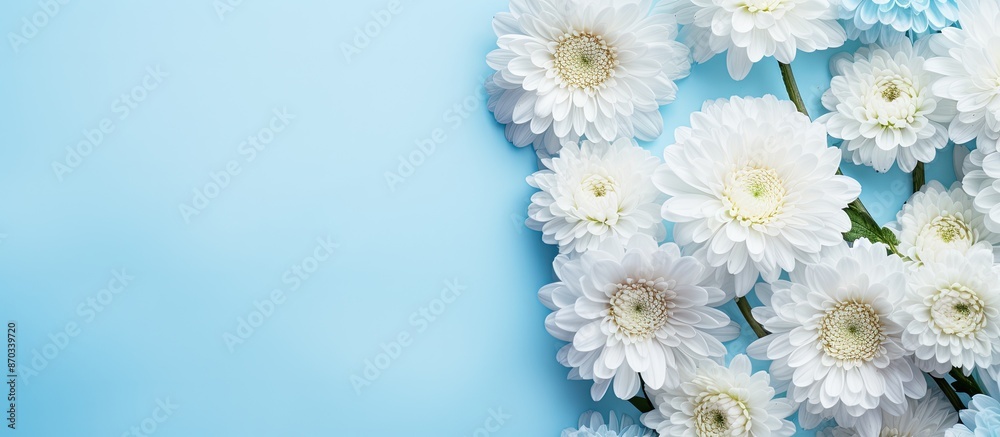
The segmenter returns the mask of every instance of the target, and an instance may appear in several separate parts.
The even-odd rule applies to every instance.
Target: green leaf
[[[900,243],[895,233],[890,229],[886,227],[882,227],[881,232],[883,237],[881,241],[882,241],[893,247],[897,246]]]
[[[958,368],[953,368],[949,373],[955,380],[952,384],[956,391],[964,393],[971,397],[979,394],[983,394],[983,391],[974,378],[967,376]]]
[[[861,238],[866,238],[872,241],[883,241],[882,229],[878,227],[868,215],[852,207],[850,207],[844,210],[848,216],[852,225],[851,229],[843,235],[846,240],[852,242]]]
[[[895,253],[896,247],[899,243],[898,239],[891,229],[879,226],[869,214],[863,209],[852,202],[844,211],[848,214],[852,226],[850,231],[843,234],[846,241],[852,242],[861,238],[865,238],[874,243],[879,242],[884,243],[888,248],[890,253]]]

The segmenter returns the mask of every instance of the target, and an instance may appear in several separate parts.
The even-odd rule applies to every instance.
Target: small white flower
[[[732,359],[728,368],[709,360],[702,361],[694,371],[681,369],[682,384],[677,387],[668,387],[656,393],[654,401],[656,409],[643,415],[641,420],[644,425],[655,429],[661,436],[686,437],[722,436],[743,437],[785,437],[794,435],[795,426],[785,418],[795,411],[794,406],[784,398],[774,399],[775,391],[770,385],[770,375],[762,371],[752,374],[751,362],[746,355],[738,355]]]
[[[632,398],[640,389],[640,376],[653,389],[680,384],[678,369],[694,367],[698,361],[707,358],[719,359],[727,352],[722,343],[738,336],[738,328],[725,313],[713,307],[723,304],[729,298],[722,290],[706,285],[710,273],[694,258],[682,256],[678,247],[673,242],[658,246],[649,236],[637,235],[626,246],[615,251],[590,250],[576,257],[558,255],[553,268],[561,281],[542,287],[538,298],[553,311],[546,319],[546,329],[556,338],[571,343],[562,348],[557,357],[560,363],[573,369],[570,374],[571,379],[595,380],[591,393],[594,400],[602,399],[613,378],[615,396],[624,399]]]
[[[974,367],[986,368],[1000,363],[1000,273],[994,269],[992,249],[987,246],[979,245],[965,253],[950,249],[910,274],[908,292],[902,304],[904,311],[898,313],[897,320],[905,329],[902,337],[904,346],[914,352],[917,364],[922,370],[939,375],[946,374],[953,367],[961,368],[969,375]]]
[[[828,147],[826,132],[822,124],[811,122],[789,102],[767,96],[763,98],[734,98],[706,103],[701,111],[691,115],[691,127],[680,127],[675,134],[677,143],[664,149],[664,162],[653,175],[654,184],[670,197],[664,204],[660,215],[674,223],[674,240],[695,257],[706,260],[711,267],[722,268],[735,277],[736,293],[741,296],[747,293],[761,273],[767,282],[775,281],[782,270],[791,271],[800,263],[816,262],[821,248],[840,244],[851,225],[843,209],[860,194],[861,185],[849,177],[836,174],[841,160],[839,149]]]
[[[825,249],[820,263],[806,266],[790,273],[790,281],[776,281],[773,285],[759,284],[756,291],[764,306],[754,308],[753,314],[771,334],[754,342],[747,350],[751,357],[772,360],[771,375],[775,380],[788,382],[787,397],[800,405],[798,420],[805,429],[815,428],[823,420],[834,418],[840,426],[856,428],[862,436],[877,436],[882,426],[882,414],[899,415],[905,410],[908,398],[922,398],[926,391],[926,382],[902,343],[903,328],[896,322],[902,309],[900,304],[906,289],[905,267],[899,257],[887,254],[884,244],[858,240],[849,248],[846,243]]]
[[[961,28],[951,27],[943,29],[941,33],[932,37],[930,47],[937,56],[926,61],[925,66],[928,70],[944,76],[934,83],[932,89],[937,95],[957,102],[958,116],[954,118],[949,127],[949,134],[954,143],[961,144],[976,140],[977,147],[993,151],[1000,150],[1000,59],[1000,51],[996,51],[1000,30],[1000,4],[995,0],[959,0],[959,11]]]
[[[737,80],[745,78],[753,64],[767,57],[773,57],[783,63],[792,63],[797,51],[810,52],[841,46],[846,40],[845,29],[837,22],[838,15],[837,4],[828,0],[662,0],[656,8],[677,15],[678,22],[684,26],[681,33],[684,40],[692,49],[695,61],[702,63],[719,53],[727,51],[727,65],[731,77]]]
[[[557,158],[546,158],[541,161],[546,168],[528,177],[527,182],[541,191],[532,196],[526,223],[529,228],[543,232],[543,241],[549,244],[558,244],[561,253],[580,252],[599,248],[602,244],[625,244],[633,235],[646,234],[659,241],[665,237],[665,229],[659,215],[661,193],[653,185],[651,177],[661,160],[628,139],[622,139],[613,143],[584,141],[580,146],[567,142]]]
[[[930,55],[926,38],[914,45],[907,39],[884,49],[877,46],[861,47],[855,55],[843,54],[834,57],[831,61],[832,80],[830,89],[823,94],[822,103],[830,111],[816,120],[825,124],[832,137],[844,140],[841,145],[846,159],[853,159],[853,163],[873,166],[878,172],[887,172],[895,161],[904,172],[911,172],[918,161],[927,163],[934,159],[937,150],[946,146],[948,142],[947,124],[955,117],[954,102],[940,101],[931,93],[930,86],[938,76],[924,69],[925,57]]]
[[[583,135],[592,140],[613,141],[620,138],[652,140],[661,134],[663,122],[658,107],[674,100],[677,89],[674,81],[688,75],[690,69],[689,48],[676,41],[677,27],[674,17],[668,14],[650,14],[651,0],[511,0],[510,11],[496,14],[493,24],[499,48],[487,56],[488,65],[498,71],[487,81],[488,107],[505,126],[507,138],[520,148],[533,143],[541,156],[555,155],[564,141],[578,141]]]
[[[995,233],[1000,233],[1000,153],[991,149],[987,150],[978,148],[967,155],[963,164],[963,174],[962,185],[965,192],[974,198],[973,203],[975,210],[984,215],[984,223],[987,229]]]
[[[899,240],[897,249],[904,259],[917,266],[949,250],[956,250],[964,254],[977,244],[985,244],[996,248],[1000,243],[1000,234],[991,231],[986,227],[984,215],[974,208],[973,200],[962,188],[958,182],[949,190],[936,181],[930,181],[919,191],[913,194],[897,215],[897,220],[886,226],[894,231]]]
[[[938,392],[928,390],[927,395],[921,399],[909,399],[904,413],[900,415],[887,414],[883,412],[881,433],[876,434],[881,437],[944,437],[947,430],[957,423],[958,417],[952,405]],[[862,437],[857,431],[851,428],[837,427],[823,430],[818,436],[822,437]]]
[[[590,411],[586,412],[580,417],[577,429],[569,428],[562,431],[561,437],[653,437],[653,432],[639,424],[635,423],[630,416],[622,415],[620,420],[612,409],[606,424],[602,415],[594,411]]]

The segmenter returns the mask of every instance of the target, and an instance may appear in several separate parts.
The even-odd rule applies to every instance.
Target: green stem
[[[956,411],[961,411],[965,409],[965,406],[962,402],[957,394],[952,388],[945,380],[936,377],[932,377]]]
[[[975,379],[967,376],[958,368],[953,368],[949,373],[956,381],[970,389],[971,393],[967,393],[971,396],[978,394],[984,394],[983,390]]]
[[[797,110],[808,117],[809,115],[801,96],[795,80],[791,65],[779,62],[779,65],[786,90],[791,100],[796,106]]]
[[[752,314],[752,309],[748,301],[745,297],[737,297],[735,300],[743,316],[757,336],[759,338],[763,338],[770,333],[757,321],[755,319]]]
[[[628,400],[631,404],[641,412],[644,413],[652,411],[654,409],[652,403],[647,399],[643,397],[639,396],[635,396]]]
[[[790,99],[795,105],[799,112],[809,117],[809,115],[794,77],[791,65],[779,62],[779,66],[787,93]],[[862,215],[869,228],[875,232],[882,229],[865,207],[859,197],[849,204],[847,209],[851,209]],[[894,242],[884,238],[879,238],[879,241],[885,243],[892,254],[899,254]],[[843,174],[839,168],[836,174],[841,175]]]
[[[628,400],[631,404],[641,412],[644,413],[651,411],[655,408],[654,407],[649,396],[646,391],[646,385],[640,373],[640,384],[642,393],[644,397],[638,396],[633,397]]]
[[[924,163],[918,161],[915,167],[912,172],[913,188],[914,193],[918,192],[924,186],[925,182],[925,170]]]

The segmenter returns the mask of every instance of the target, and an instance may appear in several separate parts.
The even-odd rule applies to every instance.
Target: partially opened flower
[[[839,426],[857,429],[862,436],[877,436],[882,428],[884,414],[901,416],[907,405],[907,398],[922,398],[927,390],[925,379],[902,344],[903,327],[896,322],[902,309],[900,304],[906,289],[905,267],[897,256],[887,254],[887,246],[858,239],[851,248],[846,243],[825,249],[821,262],[791,272],[789,281],[776,281],[773,285],[759,284],[756,291],[764,306],[754,308],[753,314],[771,334],[754,342],[747,350],[751,357],[771,360],[771,376],[777,380],[788,382],[787,397],[800,405],[798,419],[804,428],[814,428],[824,420],[834,418]]]
[[[695,370],[681,369],[681,386],[667,387],[653,395],[656,409],[641,416],[642,423],[658,432],[663,437],[731,436],[736,437],[774,437],[793,436],[796,427],[786,419],[796,410],[792,403],[782,398],[774,399],[775,391],[771,386],[769,374],[762,371],[753,374],[749,358],[745,355],[736,355],[727,368],[711,360],[702,361]]]
[[[982,394],[973,396],[967,408],[959,413],[962,423],[957,424],[946,433],[946,437],[1000,437],[1000,402],[994,398]]]
[[[630,416],[622,415],[620,419],[612,409],[606,422],[601,414],[594,411],[585,412],[580,418],[577,428],[568,428],[562,431],[561,437],[653,437],[653,432],[634,421]]]
[[[792,103],[767,96],[763,98],[736,98],[707,102],[701,111],[691,115],[691,127],[681,127],[675,132],[676,143],[665,148],[664,162],[653,175],[654,184],[670,197],[664,204],[661,213],[664,219],[674,222],[674,238],[686,251],[704,258],[711,267],[724,269],[735,278],[736,293],[741,296],[747,293],[761,273],[767,282],[775,281],[782,270],[791,271],[801,263],[816,262],[822,248],[840,244],[851,225],[844,208],[860,194],[860,185],[853,179],[837,174],[841,158],[840,150],[827,146],[826,129],[797,112]]]
[[[583,135],[592,140],[614,141],[621,138],[651,140],[660,135],[663,123],[658,107],[674,100],[677,89],[674,81],[686,76],[690,68],[688,48],[675,40],[678,28],[672,15],[658,13],[650,14],[651,0],[511,0],[509,12],[496,14],[493,25],[499,47],[487,56],[488,65],[497,71],[487,82],[488,106],[499,122],[505,124],[507,138],[518,147],[534,144],[541,156],[556,154],[564,141],[578,141]]]
[[[947,126],[955,116],[954,102],[940,101],[931,91],[930,86],[939,76],[924,70],[925,56],[929,55],[926,37],[914,46],[907,39],[883,49],[877,46],[862,47],[854,55],[846,54],[836,56],[830,61],[833,77],[830,89],[824,93],[822,100],[824,106],[830,112],[818,118],[818,122],[825,123],[831,136],[843,140],[841,144],[846,159],[852,159],[854,163],[872,166],[879,172],[887,172],[895,161],[903,171],[910,173],[918,162],[929,162],[934,159],[937,150],[946,146],[948,142]]]
[[[990,151],[1000,150],[1000,60],[1000,51],[996,50],[1000,32],[1000,4],[995,0],[959,0],[961,28],[952,27],[943,29],[941,34],[933,36],[930,46],[937,57],[928,59],[924,66],[929,70],[944,76],[933,84],[932,90],[937,95],[957,102],[958,114],[949,125],[949,135],[954,142],[960,144],[976,140],[978,147]]]
[[[603,244],[625,244],[632,236],[640,234],[649,235],[659,242],[666,234],[659,212],[661,194],[653,185],[651,177],[660,160],[628,139],[622,139],[613,143],[584,141],[579,146],[567,142],[558,157],[542,159],[545,169],[526,178],[529,184],[542,190],[532,196],[526,223],[528,227],[543,232],[543,242],[558,245],[561,253],[580,252],[599,248]]]
[[[973,204],[973,198],[964,191],[960,183],[955,184],[948,190],[937,181],[931,181],[910,197],[897,215],[897,220],[886,226],[893,230],[899,240],[897,249],[907,262],[918,266],[952,249],[964,254],[977,244],[984,244],[995,249],[1000,243],[1000,233],[991,232],[986,226],[984,214],[976,210]]]
[[[978,148],[967,155],[963,167],[964,176],[962,180],[962,188],[968,195],[973,196],[973,205],[976,211],[983,214],[985,228],[995,233],[1000,233],[1000,152],[989,149]]]
[[[842,9],[841,16],[850,39],[859,39],[864,43],[873,43],[877,41],[884,43],[896,43],[906,38],[906,33],[921,33],[940,30],[954,23],[958,18],[958,9],[957,0],[842,0]]]
[[[971,374],[974,367],[987,368],[1000,363],[1000,272],[994,269],[994,259],[992,247],[979,245],[966,252],[948,250],[909,275],[908,293],[902,303],[904,311],[898,313],[897,320],[905,329],[902,337],[904,347],[914,352],[917,364],[922,370],[939,375],[945,374],[954,367],[963,369],[966,374]]]
[[[572,368],[570,379],[595,380],[590,394],[596,400],[601,399],[613,380],[615,396],[628,400],[641,389],[640,376],[651,388],[658,389],[666,384],[673,386],[680,384],[679,369],[692,369],[702,359],[719,359],[727,352],[722,343],[738,336],[738,328],[724,312],[714,308],[729,300],[723,291],[707,284],[710,272],[694,258],[682,256],[678,247],[673,242],[658,246],[649,236],[639,235],[631,240],[626,248],[617,250],[590,250],[576,257],[559,256],[553,265],[560,282],[545,286],[539,292],[539,299],[553,311],[546,319],[546,328],[554,337],[571,343],[562,348],[557,357],[561,364]]]
[[[746,77],[754,63],[761,61],[765,57],[773,57],[780,62],[788,64],[793,61],[798,51],[809,52],[841,46],[846,40],[845,29],[837,22],[838,14],[835,1],[825,0],[660,0],[657,9],[676,15],[679,23],[683,25],[681,37],[692,48],[695,61],[702,63],[722,52],[727,52],[727,67],[732,78],[740,80]]]
[[[928,390],[926,396],[920,399],[909,399],[904,413],[900,415],[896,415],[883,411],[882,418],[882,429],[876,435],[883,437],[944,437],[947,430],[957,423],[958,417],[953,407],[939,392]],[[823,437],[863,437],[856,429],[842,427],[834,427],[822,431],[819,435]]]

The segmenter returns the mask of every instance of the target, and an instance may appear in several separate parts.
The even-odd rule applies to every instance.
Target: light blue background
[[[553,356],[560,345],[543,330],[546,309],[536,299],[537,288],[553,280],[550,264],[555,252],[521,224],[532,191],[523,179],[537,168],[532,151],[511,147],[486,107],[480,84],[489,72],[484,57],[495,45],[491,15],[508,8],[505,0],[419,2],[400,0],[402,10],[349,62],[342,50],[388,1],[327,2],[246,0],[220,18],[211,0],[67,3],[25,45],[0,47],[0,133],[0,318],[19,322],[19,362],[22,372],[72,322],[80,331],[37,373],[18,385],[18,432],[0,435],[49,436],[118,436],[152,416],[158,398],[178,405],[154,435],[473,435],[497,409],[510,416],[493,436],[555,436],[591,407],[587,382],[568,381]],[[681,80],[678,101],[662,109],[666,123],[663,137],[645,146],[658,155],[704,100],[734,95],[784,94],[776,64],[765,60],[742,82],[731,81],[720,56]],[[883,176],[845,164],[845,172],[863,181],[863,199],[881,222],[888,221],[909,194],[909,177],[895,170]],[[826,53],[799,56],[794,65],[812,114],[820,114],[819,97],[829,81]],[[178,208],[233,159],[242,169],[201,214],[186,222]],[[275,289],[287,290],[287,300],[232,353],[223,339]],[[116,127],[79,167],[59,180],[51,167],[107,117]],[[268,125],[276,108],[297,116],[252,163],[237,151],[242,141]],[[283,279],[286,271],[313,253],[317,239],[329,236],[340,247],[294,292]],[[350,381],[403,331],[413,342],[359,394]],[[390,189],[385,176],[437,128],[446,137],[410,176]],[[123,269],[136,279],[91,321],[78,309],[107,285],[114,269]],[[122,121],[112,102],[142,82],[148,66],[170,74]],[[17,33],[42,6],[22,0],[0,5],[0,31]],[[466,291],[425,326],[413,319],[454,277]],[[928,169],[931,178],[953,181],[950,148]],[[628,404],[608,398],[597,409],[635,412]],[[464,118],[455,107],[465,102],[472,108]]]

